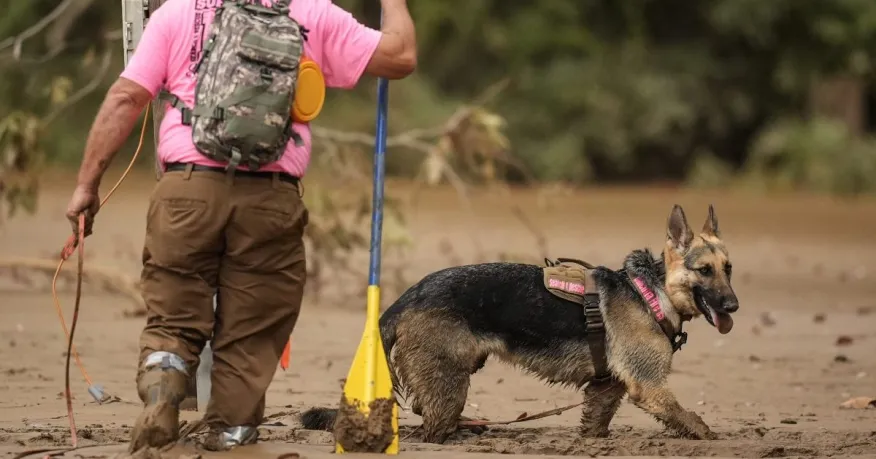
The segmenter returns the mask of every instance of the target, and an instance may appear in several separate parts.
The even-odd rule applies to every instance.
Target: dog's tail
[[[393,389],[397,396],[404,396],[404,390],[400,383],[394,368],[391,356],[392,350],[397,340],[397,328],[401,313],[404,308],[404,302],[405,294],[400,298],[383,313],[379,321],[380,334],[387,364],[389,368],[390,376]]]
[[[332,431],[338,412],[338,408],[324,408],[316,407],[308,410],[301,414],[300,419],[304,429],[311,430],[319,430]]]
[[[391,352],[397,339],[396,327],[400,316],[400,307],[395,307],[390,306],[382,315],[379,321],[381,339],[384,349],[386,360],[390,370],[390,377],[394,392],[398,395],[402,394],[398,379],[393,367],[391,359]],[[311,430],[320,430],[331,431],[333,427],[338,414],[338,408],[313,407],[309,409],[300,415],[300,420],[304,429]]]

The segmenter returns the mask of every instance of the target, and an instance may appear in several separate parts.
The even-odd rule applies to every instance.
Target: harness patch
[[[589,269],[577,263],[566,261],[550,265],[543,268],[544,276],[544,285],[547,290],[556,296],[580,304],[584,304],[584,296],[590,293],[596,293],[595,284],[593,280]]]
[[[574,294],[583,295],[586,291],[585,285],[578,283],[551,278],[549,281],[548,289],[558,289],[570,293]]]

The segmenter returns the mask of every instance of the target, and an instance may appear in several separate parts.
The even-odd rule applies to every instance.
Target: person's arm
[[[413,73],[416,68],[417,62],[416,37],[414,24],[407,7],[407,0],[381,0],[382,14],[381,38],[375,51],[366,67],[365,72],[371,75],[391,79],[398,79],[403,78]]]
[[[70,222],[74,235],[78,232],[78,221],[81,214],[85,215],[85,237],[91,234],[94,218],[100,208],[98,191],[102,177],[116,153],[130,133],[139,115],[157,93],[166,80],[170,41],[168,37],[173,25],[165,4],[153,14],[129,63],[119,78],[108,91],[89,132],[76,186],[66,212],[66,216]]]
[[[324,8],[315,26],[320,42],[320,63],[325,76],[326,86],[347,89],[354,87],[364,73],[391,79],[400,79],[412,73],[416,66],[416,48],[414,27],[406,6],[406,0],[382,0],[384,19],[382,30],[376,30],[361,23],[350,13],[328,0],[324,0]]]
[[[97,192],[103,175],[116,153],[121,147],[131,132],[139,115],[152,99],[152,95],[147,89],[121,76],[110,88],[100,108],[88,135],[83,159],[78,176],[78,186]]]
[[[96,193],[98,189],[103,175],[115,155],[130,134],[139,115],[160,90],[166,80],[171,41],[169,33],[173,27],[172,16],[167,7],[172,5],[164,5],[155,11],[146,26],[140,41],[127,66],[118,79],[110,88],[98,112],[88,135],[83,159],[78,176],[78,186]]]

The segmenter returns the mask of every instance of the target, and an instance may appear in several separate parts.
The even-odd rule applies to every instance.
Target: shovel
[[[357,411],[367,418],[370,413],[370,404],[377,399],[385,399],[392,402],[391,426],[392,430],[392,442],[382,451],[367,451],[388,454],[398,454],[398,407],[393,398],[393,390],[389,370],[379,329],[380,295],[379,287],[381,259],[381,239],[382,235],[385,155],[387,128],[388,83],[385,78],[378,78],[378,99],[373,177],[372,213],[370,250],[369,284],[367,288],[366,317],[364,332],[347,377],[343,390],[343,396],[347,404],[356,407]],[[344,449],[336,436],[336,453],[343,453]],[[342,406],[338,421],[345,414]],[[366,436],[371,433],[369,428],[367,432],[361,432]]]

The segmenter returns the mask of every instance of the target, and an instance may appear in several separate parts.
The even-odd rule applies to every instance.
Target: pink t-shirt
[[[202,48],[216,9],[223,0],[168,0],[154,12],[149,20],[138,45],[121,76],[137,83],[156,96],[162,88],[177,96],[189,107],[193,107],[196,78],[192,70],[202,55]],[[349,89],[356,85],[375,51],[382,32],[364,26],[349,13],[328,0],[290,0],[290,15],[309,31],[304,52],[321,67],[328,87]],[[211,166],[222,166],[199,153],[192,142],[191,127],[181,124],[181,112],[165,103],[166,111],[159,132],[158,156],[161,163],[188,162]],[[310,160],[311,134],[308,124],[295,123],[294,128],[305,144],[297,148],[291,140],[283,157],[277,162],[263,166],[262,171],[284,171],[296,177],[303,177]],[[271,0],[259,0],[267,7]]]

